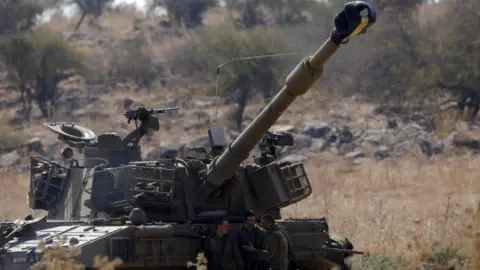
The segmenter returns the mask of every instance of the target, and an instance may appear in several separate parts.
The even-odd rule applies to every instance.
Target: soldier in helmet
[[[228,220],[221,218],[216,221],[216,230],[214,234],[207,238],[205,242],[204,249],[208,262],[208,270],[243,270],[243,260],[237,245],[235,237],[233,237],[228,233],[229,225]]]
[[[261,219],[261,225],[267,232],[266,240],[264,249],[257,249],[251,244],[247,246],[244,246],[244,248],[252,252],[257,252],[259,256],[265,259],[268,263],[271,270],[287,270],[289,265],[288,252],[288,241],[285,235],[276,223],[272,215],[268,214],[264,214]]]
[[[242,246],[248,246],[251,244],[257,249],[262,249],[265,241],[266,233],[261,227],[256,224],[254,212],[251,210],[247,210],[244,214],[244,219],[245,225],[240,231],[237,236],[237,242],[240,248],[245,266],[245,270],[258,270],[263,268],[264,261],[259,261],[257,252],[253,252],[246,249],[242,248]]]

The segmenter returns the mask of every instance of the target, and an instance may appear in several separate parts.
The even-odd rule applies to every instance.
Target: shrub
[[[87,15],[91,15],[93,17],[90,23],[92,23],[101,16],[108,6],[108,5],[112,3],[112,0],[71,0],[70,2],[74,4],[79,8],[81,12],[81,16],[75,27],[75,30],[78,30],[82,24],[84,20]]]
[[[353,268],[360,270],[398,270],[409,269],[409,265],[403,257],[391,256],[384,254],[370,254],[363,256],[359,268]]]
[[[172,54],[173,70],[186,75],[200,74],[204,76],[207,71],[213,72],[219,65],[224,65],[218,70],[218,77],[219,95],[223,97],[227,103],[236,103],[238,107],[233,116],[237,129],[241,129],[244,109],[248,101],[256,95],[260,95],[267,99],[271,97],[285,80],[284,73],[288,58],[282,57],[267,57],[255,59],[238,59],[245,57],[259,56],[287,52],[287,47],[283,38],[283,33],[280,29],[259,27],[245,30],[237,30],[231,25],[222,25],[214,27],[196,35],[196,39],[185,44],[183,48],[177,49]]]
[[[26,139],[26,137],[22,130],[17,130],[6,128],[8,129],[1,129],[0,132],[0,154],[6,153],[14,150],[18,148],[25,143]]]
[[[163,70],[163,66],[159,63],[155,61],[150,45],[144,35],[139,35],[133,38],[122,40],[119,44],[114,47],[109,63],[109,77],[118,80],[131,80],[136,83],[139,87],[150,87],[156,78]]]
[[[454,267],[458,264],[464,264],[468,257],[466,253],[462,250],[453,246],[437,246],[439,247],[433,247],[426,255],[424,260],[427,265],[438,267]]]
[[[42,31],[28,33],[22,33],[0,39],[0,61],[6,66],[8,73],[8,79],[15,84],[21,94],[21,98],[24,114],[28,120],[32,107],[32,102],[36,101],[40,109],[45,117],[49,117],[56,107],[56,102],[59,96],[58,89],[58,83],[64,79],[72,75],[72,71],[82,73],[85,69],[82,56],[78,52],[62,39],[48,32]]]
[[[175,0],[152,0],[151,7],[149,8],[153,9],[159,7],[160,7],[165,9],[169,18],[170,22],[178,25],[182,25],[185,27],[190,28],[198,26],[202,24],[202,16],[205,11],[210,8],[218,5],[218,0],[185,0],[181,1]]]
[[[37,16],[41,14],[44,10],[44,6],[37,1],[25,0],[2,0],[0,3],[0,35],[10,34],[14,34],[23,31],[28,30],[34,26],[36,22]]]

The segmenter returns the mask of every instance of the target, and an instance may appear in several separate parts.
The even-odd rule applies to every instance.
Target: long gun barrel
[[[235,176],[238,167],[248,156],[250,152],[270,128],[297,97],[306,93],[322,74],[324,65],[335,53],[341,44],[347,43],[351,37],[365,32],[376,20],[376,10],[371,4],[361,1],[355,1],[346,4],[343,11],[338,14],[335,18],[335,28],[332,30],[331,35],[317,51],[311,56],[304,58],[286,78],[286,83],[280,91],[262,111],[219,157],[214,160],[210,165],[207,172],[206,178],[199,190],[198,195],[198,200],[203,200],[207,198],[211,192],[221,186],[227,180]]]

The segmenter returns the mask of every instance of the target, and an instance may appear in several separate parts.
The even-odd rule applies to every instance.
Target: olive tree
[[[227,103],[234,103],[238,106],[233,115],[233,119],[235,124],[235,128],[239,130],[242,128],[243,116],[248,101],[253,97],[259,95],[266,99],[270,99],[284,79],[283,74],[286,66],[286,62],[285,58],[263,57],[263,58],[240,60],[231,62],[225,65],[219,70],[218,79],[220,91],[220,95],[224,97]],[[210,62],[210,66],[214,71],[214,67],[237,58],[266,55],[287,52],[287,47],[283,39],[282,32],[269,28],[258,28],[239,31],[231,26],[219,26],[204,36],[201,42],[200,53],[209,57]]]
[[[2,0],[0,3],[0,35],[13,34],[31,29],[35,25],[37,17],[45,10],[45,6],[42,2],[33,0]]]
[[[69,2],[74,4],[79,8],[81,12],[81,16],[75,27],[75,30],[78,30],[82,24],[86,16],[90,15],[92,18],[92,22],[98,19],[104,12],[108,6],[110,4],[114,1],[112,0],[69,0],[71,1]]]
[[[8,78],[17,88],[20,92],[24,115],[27,119],[31,116],[32,104],[35,100],[44,117],[49,117],[56,108],[59,96],[58,85],[61,81],[75,73],[82,73],[85,68],[80,54],[66,42],[52,34],[44,31],[40,31],[29,33],[23,33],[12,36],[6,37],[0,39],[0,60],[8,70]]]
[[[185,0],[181,1],[175,0],[150,0],[150,9],[154,9],[158,7],[165,9],[170,22],[179,26],[183,26],[187,28],[192,28],[198,26],[202,24],[202,14],[210,8],[218,6],[218,0]]]

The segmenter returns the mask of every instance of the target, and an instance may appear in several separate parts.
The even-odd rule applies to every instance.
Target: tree
[[[140,34],[135,37],[123,40],[116,46],[112,47],[113,56],[110,61],[110,72],[109,76],[118,80],[124,80],[129,79],[137,84],[137,86],[149,88],[157,77],[164,71],[163,66],[156,61],[151,46],[148,42],[144,34]]]
[[[282,26],[302,23],[306,23],[308,19],[307,13],[313,9],[315,9],[321,6],[326,6],[325,2],[321,2],[314,0],[227,0],[226,3],[228,9],[239,11],[241,15],[240,22],[244,28],[251,28],[262,25],[269,24],[284,25]],[[316,16],[319,14],[312,14],[312,16]]]
[[[103,13],[106,10],[107,6],[113,2],[113,0],[71,0],[72,3],[76,5],[80,10],[82,15],[81,16],[75,27],[75,32],[79,29],[87,15],[91,15],[93,17],[91,21],[90,22],[96,21]]]
[[[219,94],[226,99],[227,103],[234,103],[238,106],[233,114],[233,118],[237,131],[242,129],[244,109],[251,98],[259,95],[266,99],[271,98],[272,94],[276,92],[281,83],[284,79],[283,75],[286,64],[285,58],[280,58],[267,57],[263,58],[234,61],[227,64],[220,68],[218,77],[220,92]],[[273,29],[258,27],[258,28],[239,31],[232,27],[223,25],[215,28],[208,34],[204,35],[200,42],[201,46],[199,53],[209,58],[212,69],[217,66],[237,58],[266,55],[286,52],[286,46],[281,34]]]
[[[8,73],[8,79],[15,84],[21,93],[21,99],[25,118],[29,119],[32,108],[32,102],[36,101],[44,117],[50,117],[58,104],[56,102],[59,97],[58,85],[62,80],[72,75],[74,71],[81,74],[85,70],[81,55],[77,52],[64,41],[48,32],[38,31],[38,32],[18,34],[10,37],[5,37],[0,40],[0,61],[6,66]]]
[[[169,18],[170,22],[175,24],[179,26],[183,26],[187,28],[192,28],[197,26],[202,25],[202,16],[205,11],[212,7],[218,6],[218,0],[186,0],[182,1],[174,0],[151,0],[150,9],[152,10],[158,7],[165,9]]]
[[[413,93],[420,93],[413,90],[420,85],[415,85],[412,80],[420,70],[427,64],[422,56],[420,51],[427,36],[423,34],[414,19],[414,13],[417,9],[417,5],[421,4],[424,0],[377,0],[375,3],[379,11],[381,23],[378,23],[376,27],[368,38],[373,41],[371,45],[372,52],[364,64],[364,67],[355,76],[353,91],[359,91],[368,97],[376,101],[395,101],[397,102],[406,100]]]
[[[0,3],[0,35],[13,34],[31,29],[35,25],[37,16],[41,14],[44,10],[45,6],[40,1],[28,0],[2,0]]]
[[[435,42],[438,46],[431,46],[432,69],[431,73],[436,75],[436,82],[438,86],[448,91],[453,90],[454,93],[466,88],[473,89],[480,92],[480,74],[479,70],[480,58],[480,38],[478,38],[478,31],[480,31],[480,14],[478,11],[480,7],[480,2],[473,0],[458,1],[456,0],[448,0],[443,4],[447,5],[449,14],[448,19],[444,17],[440,17],[436,23],[435,27],[429,30],[435,35]]]
[[[241,17],[239,21],[243,27],[247,28],[251,28],[262,25],[265,25],[266,21],[265,21],[263,12],[264,10],[263,4],[263,0],[227,0],[226,3],[227,8],[231,10],[239,10]]]

